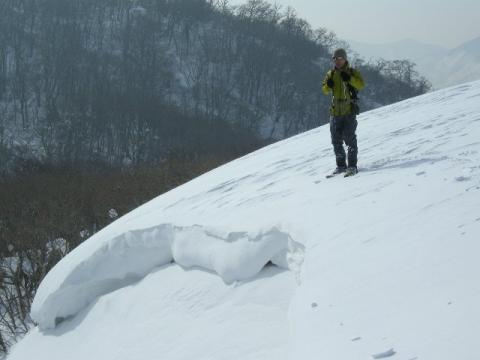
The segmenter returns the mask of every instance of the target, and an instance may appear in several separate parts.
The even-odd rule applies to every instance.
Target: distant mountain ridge
[[[470,56],[478,61],[480,61],[480,36],[467,42],[461,45],[450,51],[450,53],[457,53],[462,52],[466,55]]]
[[[363,57],[368,59],[381,58],[388,60],[401,59],[408,59],[416,63],[419,73],[432,82],[433,87],[437,89],[455,85],[468,81],[472,81],[480,78],[480,36],[452,49],[448,49],[438,45],[423,43],[413,39],[406,39],[394,42],[381,44],[372,44],[349,40],[348,41],[352,49]]]
[[[392,60],[404,57],[414,60],[426,56],[443,56],[449,51],[448,49],[438,45],[423,43],[413,39],[404,39],[394,42],[377,44],[360,42],[352,40],[347,40],[351,47],[362,56],[366,57],[367,59],[371,57],[380,57]]]

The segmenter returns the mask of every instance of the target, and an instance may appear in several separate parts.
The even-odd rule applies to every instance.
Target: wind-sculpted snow
[[[120,235],[100,242],[94,237],[63,260],[50,272],[40,286],[32,306],[32,316],[42,329],[53,328],[59,322],[68,317],[73,316],[100,296],[125,286],[145,276],[156,267],[173,262],[188,268],[196,266],[217,273],[227,283],[248,279],[256,275],[269,262],[283,268],[298,271],[303,255],[303,246],[293,241],[288,234],[274,228],[255,234],[244,232],[233,232],[225,234],[215,229],[207,229],[201,226],[179,227],[169,224],[162,224],[151,228],[125,232]],[[88,257],[83,257],[87,247],[92,248]]]
[[[480,261],[480,80],[424,95],[361,114],[358,118],[359,175],[349,178],[324,178],[336,166],[327,125],[274,144],[215,169],[143,205],[113,222],[66,256],[44,279],[37,294],[31,311],[42,328],[52,328],[59,319],[72,316],[51,330],[33,329],[13,350],[8,360],[42,359],[57,360],[196,359],[200,360],[375,359],[476,359],[480,324]],[[280,266],[263,266],[270,260]]]

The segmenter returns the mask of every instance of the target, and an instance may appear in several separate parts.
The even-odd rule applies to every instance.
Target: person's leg
[[[346,144],[348,148],[348,167],[357,167],[357,160],[358,148],[357,143],[356,130],[358,122],[357,122],[355,114],[351,114],[345,118],[343,130],[344,130],[343,136]]]
[[[343,145],[343,130],[344,124],[343,117],[339,116],[330,116],[330,125],[331,139],[336,159],[336,163],[337,167],[341,167],[346,168],[346,156],[345,151]]]

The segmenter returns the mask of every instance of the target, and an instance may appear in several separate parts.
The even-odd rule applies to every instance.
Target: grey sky
[[[341,38],[370,43],[385,43],[410,38],[423,42],[440,45],[449,48],[453,48],[467,41],[480,36],[480,0],[335,0],[266,0],[272,3],[275,2],[285,8],[291,6],[296,9],[299,16],[308,20],[313,27],[325,27],[333,31]],[[230,0],[231,5],[243,4],[247,0]]]

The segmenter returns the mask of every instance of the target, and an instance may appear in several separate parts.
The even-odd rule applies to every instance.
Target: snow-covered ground
[[[480,81],[435,92],[359,115],[360,175],[350,178],[324,178],[334,165],[328,127],[322,127],[277,143],[211,171],[143,205],[96,234],[62,260],[43,280],[32,307],[32,317],[40,324],[13,348],[8,360],[43,359],[118,359],[332,359],[343,360],[385,358],[402,360],[423,359],[447,360],[477,358],[476,338],[480,331],[480,235]]]

